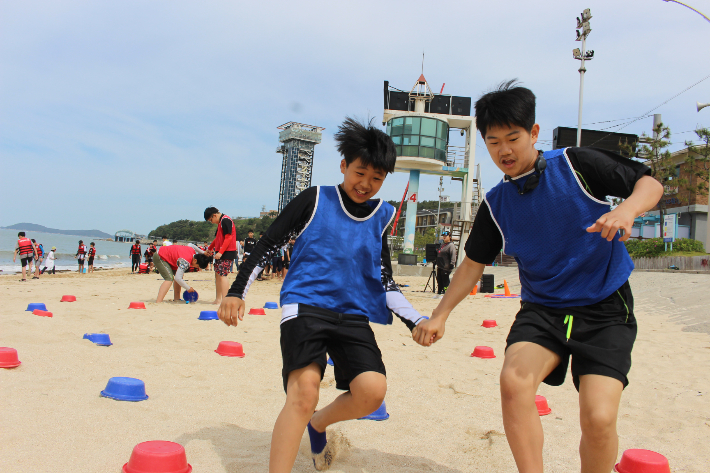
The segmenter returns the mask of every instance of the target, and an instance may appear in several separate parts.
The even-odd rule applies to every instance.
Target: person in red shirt
[[[171,285],[174,287],[174,301],[180,301],[181,289],[182,288],[191,293],[196,291],[183,280],[184,273],[190,268],[206,268],[209,258],[203,251],[193,244],[187,246],[177,245],[161,246],[158,251],[154,254],[153,261],[155,267],[165,281],[161,285],[156,302],[162,302]]]
[[[214,254],[214,265],[216,289],[216,298],[213,304],[220,304],[223,298],[227,293],[229,288],[228,277],[232,263],[237,257],[237,243],[235,227],[233,222],[230,217],[219,212],[217,208],[213,207],[208,207],[204,213],[205,220],[218,225],[214,239],[208,248],[207,255]]]

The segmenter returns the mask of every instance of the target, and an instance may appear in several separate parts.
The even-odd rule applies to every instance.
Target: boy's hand
[[[186,291],[189,292],[195,292],[194,288],[192,287],[191,287]]]
[[[215,260],[219,260],[221,258],[222,254],[218,252],[214,254],[214,258]]]
[[[589,233],[601,232],[601,237],[608,241],[612,241],[618,230],[623,229],[625,234],[619,238],[619,241],[627,241],[630,237],[635,215],[625,211],[620,207],[617,208],[603,215],[592,225],[585,230]]]
[[[418,324],[414,329],[412,333],[412,337],[414,341],[423,346],[430,346],[443,337],[445,330],[445,320],[442,318],[437,318],[436,316],[432,316],[432,318]]]
[[[237,326],[238,322],[243,320],[245,306],[245,302],[241,299],[237,297],[224,297],[217,312],[220,319],[228,326]]]

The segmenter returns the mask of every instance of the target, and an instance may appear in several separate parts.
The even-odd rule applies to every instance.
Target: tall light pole
[[[586,38],[591,32],[589,21],[592,17],[590,9],[585,9],[581,14],[581,18],[577,16],[577,21],[576,32],[577,36],[576,41],[582,41],[582,50],[577,48],[573,50],[573,57],[582,62],[579,69],[580,77],[579,105],[578,116],[577,139],[577,147],[581,146],[582,117],[583,101],[583,96],[584,74],[586,72],[585,61],[593,59],[594,54],[594,50],[586,51]]]

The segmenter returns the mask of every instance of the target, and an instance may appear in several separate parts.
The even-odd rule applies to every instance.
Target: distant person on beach
[[[185,282],[183,277],[189,268],[206,268],[209,258],[200,248],[193,244],[187,246],[177,245],[161,246],[154,256],[153,261],[156,268],[164,280],[160,287],[156,302],[162,302],[167,293],[172,285],[174,289],[174,296],[173,301],[181,301],[181,287],[190,292],[194,292],[194,289]]]
[[[455,246],[451,240],[450,232],[446,231],[442,233],[443,242],[438,251],[436,263],[437,265],[437,274],[438,294],[444,294],[450,283],[450,274],[455,266],[457,257],[457,254]]]
[[[146,250],[144,254],[144,261],[148,266],[148,272],[152,271],[154,267],[153,261],[153,257],[157,250],[157,241],[153,240],[150,246]]]
[[[228,279],[230,267],[237,255],[237,245],[236,230],[232,219],[227,215],[222,213],[215,207],[207,207],[204,212],[204,219],[209,222],[217,225],[217,227],[214,239],[208,247],[208,254],[213,256],[214,262],[216,297],[213,304],[220,304],[223,298],[227,293],[229,286]]]
[[[651,170],[644,165],[603,149],[571,147],[544,152],[534,149],[541,129],[535,121],[535,95],[511,80],[479,98],[475,105],[476,124],[494,164],[505,174],[504,179],[488,191],[478,211],[465,247],[466,256],[430,319],[415,328],[412,338],[426,347],[444,337],[445,323],[452,310],[469,294],[485,269],[502,250],[518,262],[521,290],[521,307],[509,331],[500,382],[503,422],[506,436],[519,472],[543,473],[543,427],[534,400],[541,382],[554,386],[563,384],[571,358],[571,376],[578,394],[581,432],[579,451],[583,473],[608,473],[614,468],[619,442],[616,426],[621,395],[628,382],[632,349],[637,332],[633,298],[628,279],[634,267],[623,242],[630,237],[635,217],[655,206],[663,194],[663,186],[651,176]],[[626,199],[612,210],[606,196]],[[556,447],[569,449],[570,442]]]
[[[253,250],[256,244],[256,240],[253,238],[254,234],[253,230],[249,230],[247,238],[244,240],[243,245],[244,249],[243,250],[243,256],[242,261],[245,261],[249,256]]]
[[[18,237],[13,254],[13,262],[16,262],[17,255],[19,254],[22,267],[22,277],[21,281],[26,281],[27,275],[27,265],[35,258],[36,252],[35,246],[31,240],[27,238],[25,232],[19,232]]]
[[[381,406],[387,389],[385,368],[370,322],[390,324],[395,313],[411,330],[424,319],[405,298],[393,280],[385,230],[394,217],[395,208],[381,199],[369,200],[378,193],[388,173],[394,172],[396,152],[392,139],[377,128],[347,118],[335,136],[342,159],[340,169],[344,176],[342,185],[310,187],[297,195],[278,216],[244,263],[218,311],[219,319],[233,327],[243,318],[246,294],[251,282],[269,260],[296,235],[300,235],[293,248],[290,275],[281,288],[281,337],[283,386],[286,392],[286,402],[275,424],[272,436],[269,466],[270,473],[290,472],[294,464],[304,430],[308,431],[314,464],[317,470],[327,470],[337,453],[339,442],[326,439],[326,428],[336,422],[359,418],[372,413]],[[328,353],[334,363],[336,388],[346,391],[328,405],[315,412]]]
[[[43,246],[35,241],[35,239],[30,239],[34,245],[36,251],[35,258],[34,263],[35,261],[35,276],[31,279],[39,279],[41,265],[43,260],[44,254]]]
[[[90,242],[90,247],[88,251],[88,273],[93,273],[94,271],[94,259],[96,255],[96,251],[95,244],[94,242]]]
[[[139,240],[135,240],[135,243],[131,247],[129,251],[129,255],[131,256],[132,260],[132,266],[131,270],[133,274],[138,271],[141,261],[141,248]]]
[[[84,270],[84,268],[85,256],[87,252],[86,246],[83,244],[83,240],[79,240],[79,246],[77,252],[75,256],[76,257],[78,262],[79,270],[78,269],[79,274],[83,274]]]
[[[44,266],[42,270],[43,275],[46,271],[49,275],[49,273],[56,274],[55,264],[56,256],[56,247],[53,246],[46,256]]]
[[[162,239],[162,246],[169,246],[173,244],[168,240],[166,236],[163,236]]]
[[[284,252],[283,275],[284,281],[287,276],[290,265],[291,257],[293,250],[295,242],[296,241],[294,237],[291,237],[287,246]]]

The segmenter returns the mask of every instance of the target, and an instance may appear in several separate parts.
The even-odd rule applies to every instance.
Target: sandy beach
[[[17,276],[0,276],[0,346],[17,348],[22,366],[0,370],[0,471],[7,473],[46,472],[119,472],[136,444],[148,440],[169,440],[183,444],[195,472],[267,472],[271,428],[286,398],[280,381],[279,310],[266,310],[267,316],[248,316],[236,329],[215,321],[198,321],[200,310],[213,310],[214,272],[189,274],[187,279],[201,295],[198,303],[154,303],[160,282],[157,275],[132,275],[124,269],[86,275],[62,274],[20,284]],[[396,320],[392,326],[373,325],[388,370],[387,421],[352,421],[335,425],[329,432],[341,434],[343,451],[330,470],[334,472],[515,472],[515,465],[503,432],[498,381],[506,338],[520,301],[489,298],[470,296],[453,312],[444,338],[430,349],[416,346],[404,324]],[[622,398],[619,420],[620,450],[643,447],[668,456],[672,472],[707,472],[710,461],[710,302],[708,275],[634,272],[631,277],[639,327],[629,385]],[[546,439],[544,454],[547,472],[579,471],[578,444],[580,434],[577,395],[569,375],[563,387],[541,386],[539,394],[546,396],[553,413],[542,418]],[[118,375],[143,379],[149,399],[141,402],[123,402],[99,397],[109,378]],[[421,291],[427,278],[397,277],[408,298],[422,314],[428,315],[439,301]],[[247,298],[247,307],[262,307],[266,301],[278,301],[280,284],[275,281],[255,282]],[[238,341],[244,345],[245,358],[221,357],[213,351],[222,340]],[[520,291],[516,268],[489,268],[499,284],[506,277],[514,293]],[[322,383],[321,406],[338,395],[330,366]],[[293,471],[313,472],[306,435]],[[108,332],[114,345],[102,348],[82,339],[83,333]],[[29,302],[44,302],[54,318],[37,317],[25,310]],[[469,357],[475,345],[492,346],[497,357],[489,360]],[[487,329],[480,326],[483,319],[496,319],[500,327]],[[127,310],[131,301],[145,301],[146,310]],[[76,295],[76,303],[59,303],[64,294]]]

